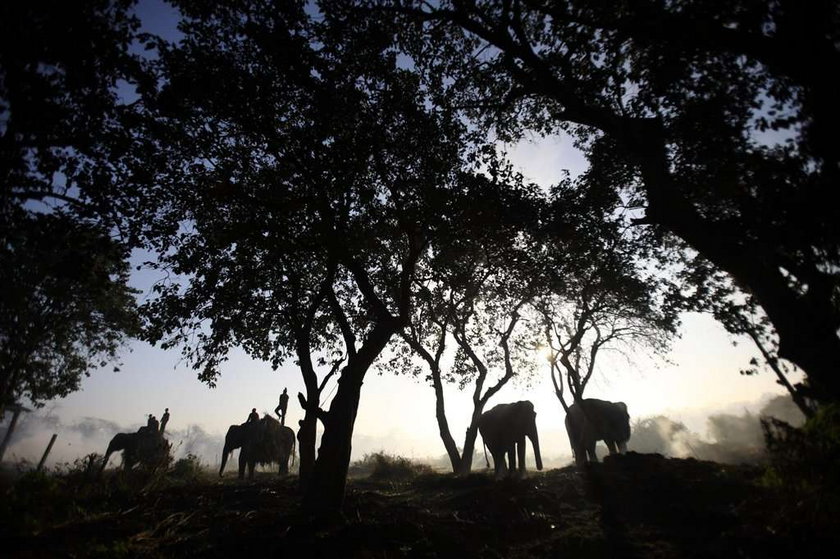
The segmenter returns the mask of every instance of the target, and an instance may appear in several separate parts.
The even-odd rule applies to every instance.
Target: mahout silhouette
[[[286,416],[288,404],[289,397],[287,393],[287,389],[285,387],[282,393],[279,398],[278,406],[274,410],[278,417],[280,421],[281,425],[285,425]]]
[[[256,408],[252,408],[252,409],[246,421],[246,423],[254,423],[259,421],[260,419],[259,415],[256,410]]]
[[[161,418],[159,431],[162,435],[164,433],[165,429],[170,417],[169,408],[165,408],[165,411]]]
[[[629,423],[629,416],[626,404],[622,402],[612,402],[596,399],[585,399],[570,406],[565,420],[565,424],[576,463],[580,466],[588,461],[598,462],[595,447],[598,440],[602,440],[607,444],[610,454],[625,453],[627,442],[630,437],[631,431]]]
[[[506,474],[514,474],[517,470],[517,455],[518,457],[518,475],[524,475],[526,470],[525,463],[526,437],[530,439],[534,450],[536,466],[538,470],[542,470],[542,463],[535,419],[536,415],[533,405],[530,401],[520,401],[515,403],[499,404],[483,414],[479,421],[479,428],[485,447],[485,456],[488,447],[494,459],[495,475],[498,479]],[[504,463],[506,453],[509,464]]]
[[[289,473],[289,458],[294,465],[295,433],[291,428],[282,425],[272,417],[267,415],[255,422],[246,422],[240,425],[231,425],[226,435],[219,475],[222,477],[230,453],[237,448],[241,449],[239,456],[239,479],[244,479],[246,464],[249,478],[253,478],[256,464],[279,463],[279,474],[283,475]]]

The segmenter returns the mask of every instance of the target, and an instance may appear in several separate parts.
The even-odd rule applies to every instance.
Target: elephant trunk
[[[221,459],[221,464],[219,472],[219,477],[222,477],[229,455],[232,450],[228,448],[228,444],[225,444],[223,452]]]
[[[535,457],[535,461],[537,470],[542,470],[543,466],[541,457],[540,450],[539,440],[537,432],[535,427],[533,434],[530,436],[534,452]]]

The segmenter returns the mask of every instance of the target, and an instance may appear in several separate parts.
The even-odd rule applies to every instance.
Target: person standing
[[[282,393],[279,398],[279,402],[277,407],[275,408],[275,412],[280,420],[281,425],[285,425],[286,413],[287,412],[288,400],[289,399],[286,388],[284,388]]]
[[[160,421],[160,434],[162,435],[169,420],[170,415],[169,412],[168,408],[165,408],[165,412],[162,416],[161,420]]]

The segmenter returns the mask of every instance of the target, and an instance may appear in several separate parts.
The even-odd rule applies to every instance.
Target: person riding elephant
[[[537,469],[542,470],[542,463],[535,419],[536,415],[533,405],[530,401],[520,401],[515,403],[501,404],[482,414],[479,420],[479,428],[485,447],[485,459],[487,447],[494,459],[495,473],[497,478],[509,473],[517,472],[517,455],[519,475],[524,475],[526,470],[525,461],[526,445],[525,441],[526,437],[530,439],[533,447]],[[509,463],[506,467],[505,460],[506,453]]]
[[[256,422],[247,422],[240,425],[231,425],[226,435],[219,474],[222,477],[230,453],[240,447],[239,462],[239,479],[243,479],[246,466],[248,467],[248,477],[253,479],[255,464],[279,463],[279,474],[283,475],[289,473],[289,458],[294,465],[295,433],[290,427],[281,426],[279,422],[270,416],[266,416]]]
[[[631,434],[629,415],[626,404],[622,402],[612,402],[596,399],[585,399],[570,406],[565,420],[565,424],[576,463],[580,466],[589,461],[594,462],[598,461],[595,448],[597,441],[602,440],[607,444],[610,454],[625,453],[627,443]]]
[[[119,451],[123,451],[123,466],[126,470],[130,469],[138,462],[146,466],[154,468],[166,462],[172,445],[158,431],[152,431],[145,425],[138,432],[130,433],[118,433],[111,439],[103,459],[100,474],[104,471],[112,454]]]

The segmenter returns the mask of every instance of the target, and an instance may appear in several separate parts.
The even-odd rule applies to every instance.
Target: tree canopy
[[[687,3],[548,1],[453,2],[377,2],[377,7],[398,15],[420,32],[404,43],[419,67],[430,68],[431,75],[447,72],[447,84],[462,95],[462,103],[479,121],[491,124],[502,136],[515,137],[528,130],[544,133],[569,132],[587,156],[592,170],[576,184],[580,190],[612,195],[616,205],[637,209],[626,218],[657,236],[679,240],[679,258],[694,251],[758,301],[779,336],[779,355],[799,365],[823,397],[840,398],[840,307],[838,303],[838,206],[834,201],[838,175],[838,150],[830,138],[838,123],[837,83],[827,78],[839,68],[837,2],[691,1]]]
[[[133,293],[127,286],[128,239],[113,229],[118,211],[111,197],[110,159],[122,151],[124,134],[118,119],[123,107],[116,90],[121,80],[138,78],[140,63],[128,52],[139,22],[128,13],[133,2],[88,2],[78,6],[63,3],[36,1],[27,3],[7,2],[0,7],[0,272],[3,286],[0,302],[0,407],[23,396],[37,403],[77,390],[82,376],[114,359],[128,336],[137,333]]]

